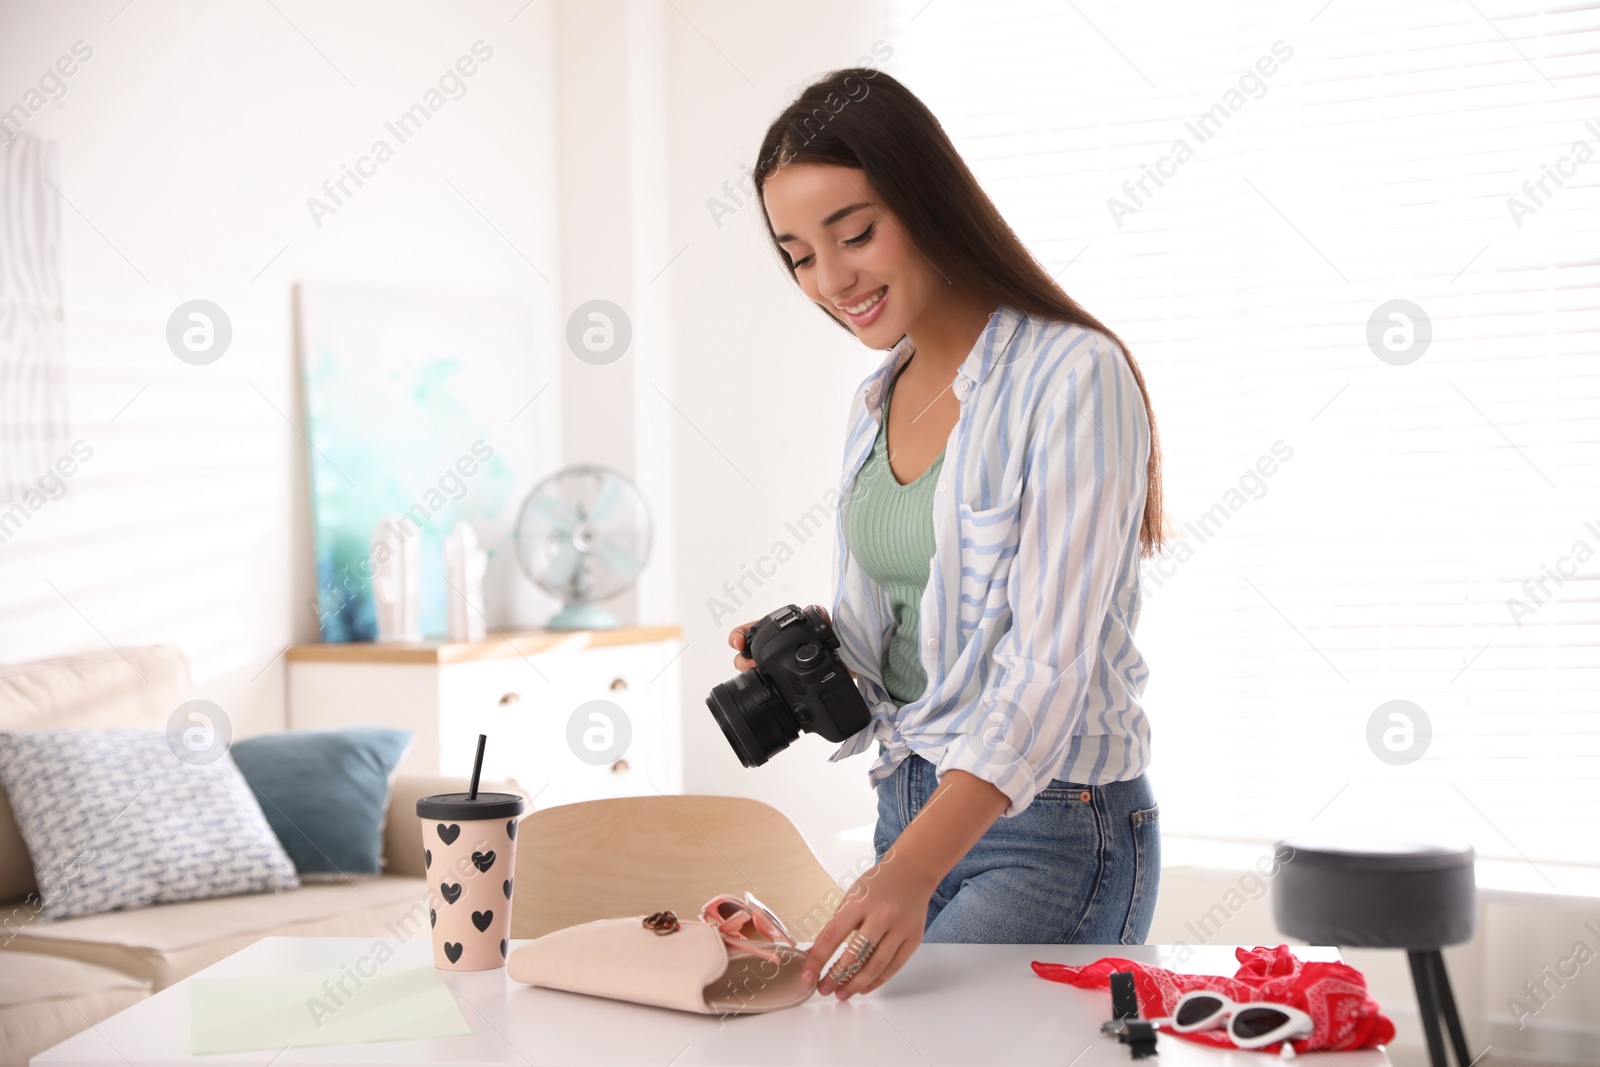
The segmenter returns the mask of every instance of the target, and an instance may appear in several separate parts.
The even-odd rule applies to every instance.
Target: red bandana
[[[1133,972],[1142,1018],[1165,1018],[1182,994],[1195,988],[1218,992],[1237,1002],[1274,1002],[1298,1008],[1312,1017],[1315,1027],[1311,1037],[1290,1042],[1297,1052],[1346,1050],[1373,1047],[1392,1042],[1396,1029],[1368,994],[1364,975],[1344,963],[1304,962],[1294,956],[1286,944],[1273,949],[1238,947],[1235,954],[1241,965],[1233,978],[1183,974],[1121,958],[1107,957],[1082,967],[1032,961],[1033,970],[1043,978],[1086,988],[1109,989],[1109,975],[1123,971]],[[1175,1035],[1222,1048],[1234,1047],[1222,1029]],[[1279,1051],[1281,1041],[1261,1051]]]

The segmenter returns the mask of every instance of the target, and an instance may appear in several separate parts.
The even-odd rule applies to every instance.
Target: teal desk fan
[[[632,482],[615,470],[597,465],[575,465],[559,471],[537,484],[523,502],[513,536],[518,562],[530,581],[565,604],[544,626],[551,630],[617,629],[618,620],[595,603],[624,593],[637,579],[649,554],[652,521],[646,503]]]

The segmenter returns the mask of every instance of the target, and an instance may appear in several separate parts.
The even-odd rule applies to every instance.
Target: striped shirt
[[[935,763],[938,776],[958,768],[992,783],[1010,798],[1002,817],[1016,816],[1053,779],[1095,785],[1138,777],[1149,763],[1149,726],[1139,699],[1149,673],[1133,639],[1140,607],[1138,541],[1146,493],[1150,430],[1141,394],[1121,348],[1107,334],[998,306],[950,384],[961,410],[947,443],[933,504],[935,551],[920,606],[918,647],[929,684],[922,697],[897,708],[884,687],[882,665],[894,622],[885,594],[846,549],[844,532],[850,485],[878,436],[884,387],[915,349],[905,336],[857,389],[844,456],[843,496],[836,517],[832,618],[844,663],[854,672],[873,719],[828,758],[834,762],[880,743],[868,780],[876,787],[912,751]]]

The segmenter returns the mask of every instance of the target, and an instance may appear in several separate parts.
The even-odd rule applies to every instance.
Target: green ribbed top
[[[896,480],[888,461],[886,435],[890,399],[902,365],[886,392],[879,429],[871,454],[856,474],[846,518],[846,545],[866,573],[886,591],[895,623],[882,665],[886,690],[899,707],[922,696],[927,684],[918,649],[920,601],[929,576],[935,546],[931,502],[944,454],[940,453],[920,476],[904,486]]]

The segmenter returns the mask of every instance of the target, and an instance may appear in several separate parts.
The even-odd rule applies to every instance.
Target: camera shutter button
[[[795,653],[797,661],[803,665],[809,666],[817,662],[821,655],[821,649],[814,643],[807,643],[800,646]]]

